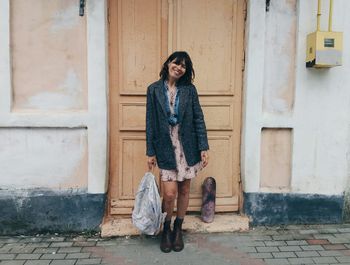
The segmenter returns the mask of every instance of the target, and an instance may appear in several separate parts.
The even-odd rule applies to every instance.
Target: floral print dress
[[[175,154],[175,157],[177,166],[177,170],[172,170],[160,169],[160,176],[162,181],[177,181],[181,182],[187,179],[191,179],[195,177],[199,171],[203,169],[201,161],[193,166],[188,166],[184,153],[182,145],[179,139],[179,126],[178,124],[174,126],[169,125],[169,130],[172,143]],[[172,93],[167,89],[168,94],[170,111],[174,114],[174,108],[177,89]]]

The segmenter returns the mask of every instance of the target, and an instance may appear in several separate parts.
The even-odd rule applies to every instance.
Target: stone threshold
[[[213,223],[204,223],[199,216],[191,214],[186,216],[183,224],[183,228],[186,232],[195,233],[209,233],[226,232],[249,231],[249,217],[237,214],[216,214]],[[131,217],[110,217],[106,218],[101,226],[101,237],[125,236],[136,235],[140,235],[139,230],[133,226],[132,222]]]

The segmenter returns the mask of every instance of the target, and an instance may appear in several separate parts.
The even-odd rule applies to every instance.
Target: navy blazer
[[[156,156],[158,167],[162,169],[176,169],[175,153],[170,136],[168,118],[166,110],[166,97],[163,88],[163,81],[162,79],[148,86],[147,93],[146,118],[146,156]],[[197,91],[194,84],[182,86],[180,85],[177,87],[179,95],[179,108],[178,112],[179,130],[179,139],[183,147],[185,157],[188,165],[193,166],[201,160],[200,151],[209,149],[207,134],[203,113],[199,101]]]

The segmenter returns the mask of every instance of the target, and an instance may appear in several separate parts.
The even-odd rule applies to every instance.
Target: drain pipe
[[[332,30],[332,21],[333,5],[333,0],[330,0],[329,13],[329,18],[328,31],[331,32]]]
[[[317,19],[317,31],[320,31],[320,23],[321,9],[321,0],[318,0],[318,4]]]

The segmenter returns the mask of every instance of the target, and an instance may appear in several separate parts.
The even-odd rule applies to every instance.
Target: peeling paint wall
[[[13,91],[13,108],[17,110],[58,110],[87,109],[87,44],[86,17],[77,16],[78,5],[76,1],[66,0],[55,1],[39,0],[10,0],[10,23]]]
[[[279,129],[287,129],[292,131],[290,163],[291,167],[290,193],[336,195],[342,196],[348,184],[350,163],[349,157],[350,149],[350,74],[350,36],[349,32],[350,18],[346,12],[350,7],[350,2],[345,0],[334,1],[333,30],[344,32],[344,39],[343,66],[327,69],[307,69],[305,65],[306,35],[316,30],[317,1],[295,1],[291,0],[271,1],[269,11],[265,10],[265,1],[251,0],[248,4],[248,12],[246,32],[246,64],[244,93],[242,158],[242,174],[245,192],[257,193],[262,192],[270,192],[275,193],[286,192],[273,187],[269,189],[261,187],[261,163],[264,158],[260,156],[265,153],[260,151],[262,138],[261,132],[262,128]],[[321,29],[326,30],[328,21],[328,9],[329,1],[322,1]]]

